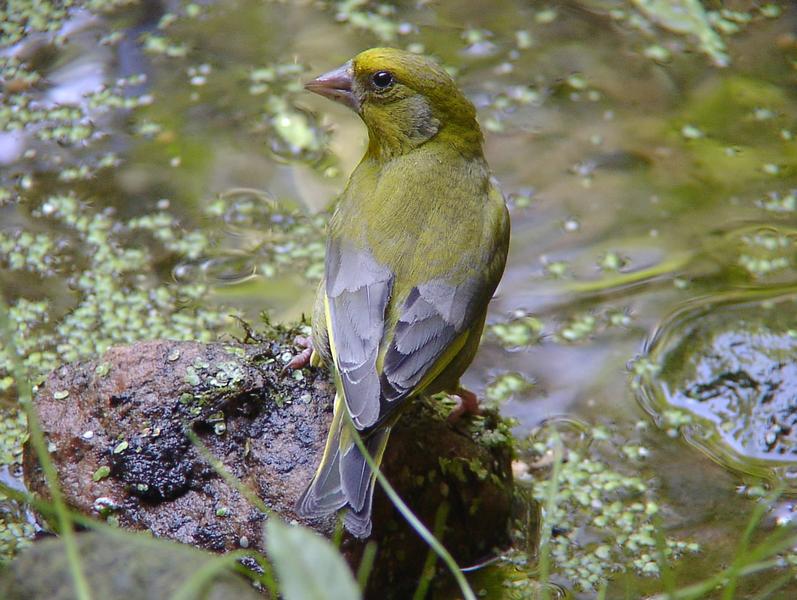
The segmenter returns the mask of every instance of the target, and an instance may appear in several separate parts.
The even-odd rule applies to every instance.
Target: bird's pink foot
[[[457,399],[457,405],[448,416],[449,423],[457,423],[465,414],[473,415],[477,415],[481,414],[478,398],[476,394],[464,388],[458,388],[452,396]]]
[[[294,344],[303,348],[303,350],[295,356],[285,365],[284,370],[287,371],[292,371],[304,368],[310,364],[313,351],[312,339],[308,337],[298,336],[294,339]]]

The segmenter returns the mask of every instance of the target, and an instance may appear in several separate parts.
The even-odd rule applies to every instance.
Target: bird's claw
[[[478,398],[475,393],[463,388],[460,388],[451,396],[457,399],[457,405],[449,415],[447,419],[449,423],[454,424],[458,422],[465,414],[473,415],[481,415],[481,410],[479,404]]]
[[[292,358],[283,368],[283,372],[292,371],[304,368],[311,364],[311,360],[313,352],[312,340],[308,337],[298,336],[294,340],[295,345],[303,347],[303,350]]]

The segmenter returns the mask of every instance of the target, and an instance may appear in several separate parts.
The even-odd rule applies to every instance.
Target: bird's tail
[[[324,516],[343,508],[349,508],[343,520],[347,530],[356,537],[363,538],[370,535],[372,502],[376,477],[353,439],[353,426],[345,414],[347,406],[339,392],[335,399],[333,418],[321,462],[310,484],[297,502],[297,511],[300,515],[313,518]],[[365,446],[378,468],[381,462],[391,428],[387,426],[374,431],[364,439]]]

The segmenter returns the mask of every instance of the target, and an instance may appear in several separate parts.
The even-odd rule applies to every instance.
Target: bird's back
[[[426,281],[443,276],[453,281],[461,281],[470,276],[474,269],[484,268],[495,252],[500,252],[505,244],[499,239],[507,237],[508,217],[502,195],[492,184],[486,162],[481,158],[466,158],[429,142],[414,151],[381,164],[365,158],[353,174],[330,223],[330,236],[354,241],[371,252],[378,263],[388,265],[395,274],[397,287],[409,289]],[[497,272],[495,283],[501,278]]]

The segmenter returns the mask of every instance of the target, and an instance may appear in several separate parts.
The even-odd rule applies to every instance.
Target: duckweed
[[[522,311],[516,311],[509,321],[490,325],[487,329],[488,335],[493,336],[498,340],[501,345],[509,349],[523,347],[538,343],[540,339],[543,327],[542,322],[537,318],[527,314]]]
[[[75,272],[71,284],[77,295],[65,314],[60,314],[56,326],[47,332],[43,326],[50,321],[54,308],[49,300],[33,302],[23,298],[11,305],[11,317],[17,328],[16,350],[22,357],[30,378],[36,381],[60,362],[69,362],[100,354],[113,344],[153,338],[186,339],[211,339],[212,332],[218,330],[226,319],[222,313],[202,308],[190,308],[190,303],[199,301],[207,292],[206,286],[196,284],[177,287],[160,283],[152,274],[152,250],[142,246],[129,246],[126,236],[138,229],[147,229],[167,249],[179,256],[196,257],[207,248],[208,242],[204,235],[180,230],[175,219],[164,215],[138,218],[126,223],[114,220],[109,213],[92,214],[74,195],[50,196],[33,212],[33,216],[57,221],[75,236],[77,243],[69,248],[74,256],[85,255],[89,260],[84,270]],[[59,240],[46,234],[32,236],[20,230],[0,231],[0,247],[12,249],[5,267],[12,271],[24,270],[43,276],[52,276],[54,269],[74,269],[69,253],[53,251]],[[7,375],[0,365],[0,377]]]
[[[531,380],[519,373],[504,373],[492,379],[485,390],[485,397],[487,401],[494,405],[499,405],[510,398],[526,393],[533,389],[535,382]]]
[[[657,556],[660,541],[668,560],[674,560],[688,553],[698,552],[701,548],[694,542],[667,537],[662,540],[656,516],[660,509],[655,499],[656,491],[642,477],[627,474],[617,469],[623,467],[635,472],[650,454],[646,447],[631,443],[615,445],[607,441],[608,436],[598,428],[593,445],[600,444],[601,452],[591,448],[588,454],[572,444],[568,444],[567,457],[560,465],[559,484],[551,513],[543,512],[543,528],[556,528],[557,534],[550,538],[550,555],[558,570],[580,590],[595,590],[603,585],[616,573],[632,569],[642,576],[656,577],[661,575]],[[530,440],[537,461],[562,442],[557,432],[549,430]],[[537,481],[532,489],[532,496],[544,506],[550,491],[550,483],[541,478],[542,473],[537,472]]]

